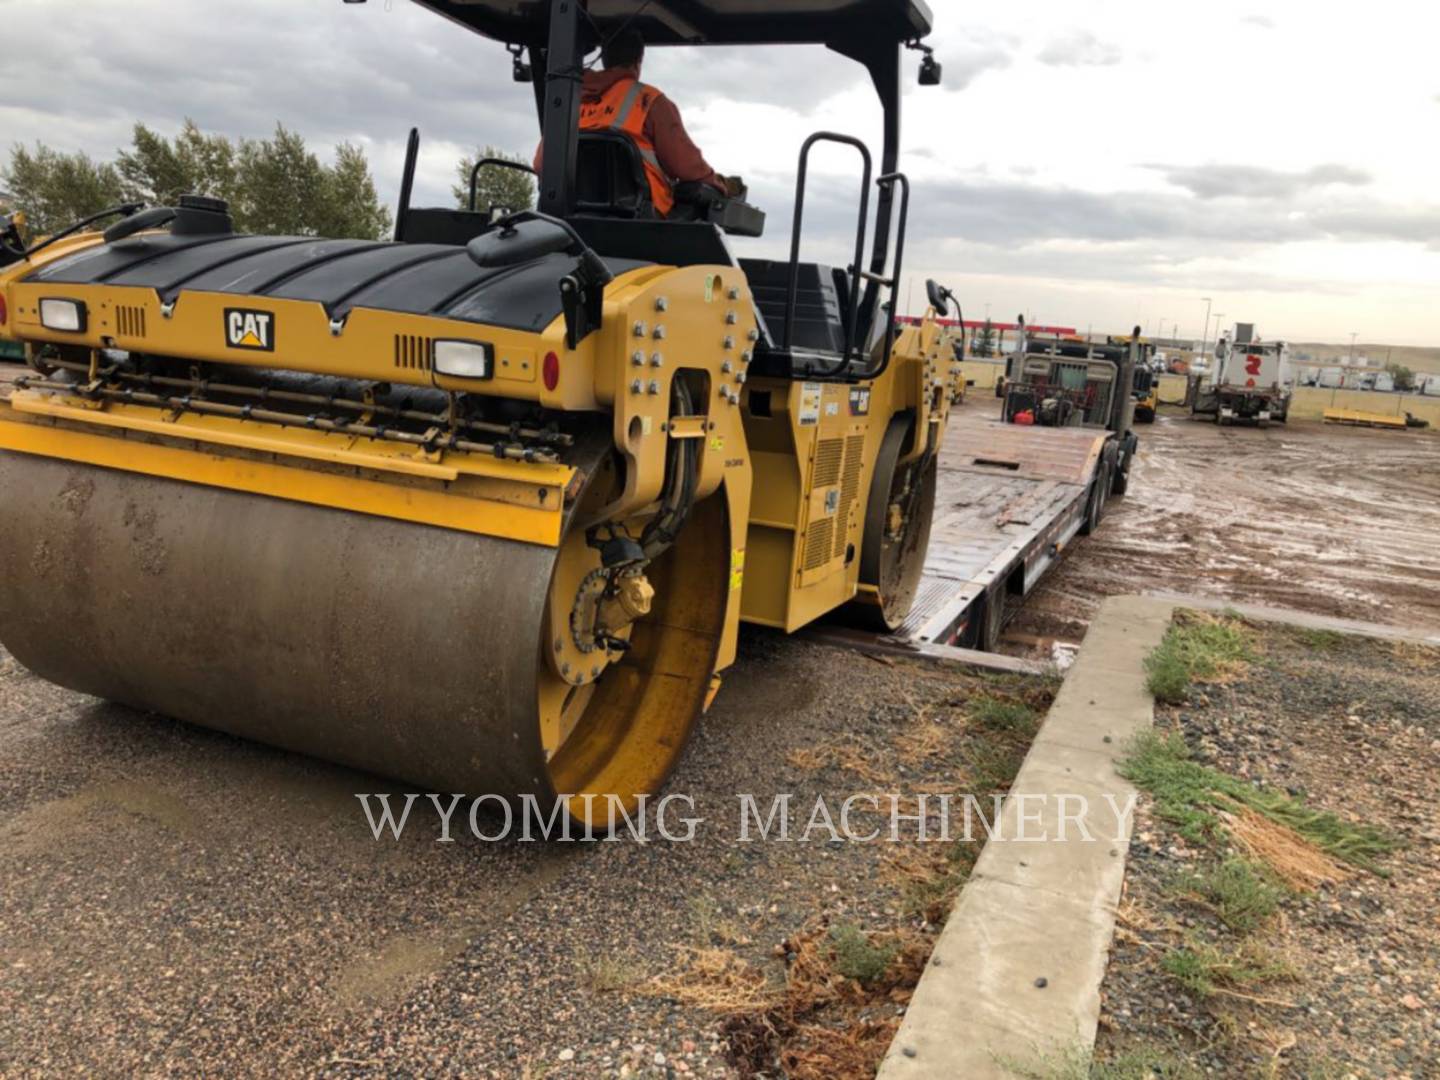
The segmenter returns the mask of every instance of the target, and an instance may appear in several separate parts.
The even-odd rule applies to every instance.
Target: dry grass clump
[[[783,988],[771,981],[762,970],[727,948],[682,946],[677,949],[680,955],[676,970],[650,980],[649,988],[655,995],[673,998],[707,1011],[725,1014],[764,1013],[778,1006],[783,999]]]
[[[1248,857],[1264,864],[1288,886],[1298,891],[1311,891],[1323,884],[1341,882],[1353,876],[1353,872],[1321,850],[1294,830],[1248,807],[1240,806],[1234,812],[1220,811],[1218,816],[1235,845]]]
[[[933,946],[932,939],[916,932],[868,933],[855,926],[829,927],[822,922],[782,942],[774,952],[786,964],[783,985],[765,974],[765,970],[725,949],[681,948],[678,969],[651,980],[648,990],[724,1016],[721,1028],[740,1076],[772,1075],[778,1063],[789,1080],[859,1080],[873,1076],[899,1024],[898,1007],[907,1004]]]
[[[813,772],[832,766],[853,774],[866,783],[879,786],[889,782],[891,776],[881,766],[882,752],[875,747],[852,735],[847,735],[839,739],[811,747],[798,748],[787,754],[786,760],[793,767],[806,772]]]

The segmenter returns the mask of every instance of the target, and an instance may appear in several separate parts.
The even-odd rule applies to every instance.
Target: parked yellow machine
[[[917,0],[784,0],[759,21],[744,0],[693,0],[683,24],[655,10],[612,16],[562,0],[533,4],[434,1],[424,5],[505,44],[534,74],[547,149],[538,213],[415,209],[403,195],[395,243],[236,235],[223,203],[195,196],[172,208],[122,208],[106,234],[79,233],[24,252],[10,239],[0,272],[0,337],[22,344],[32,369],[1,402],[0,641],[37,674],[85,692],[448,791],[563,797],[575,818],[605,824],[611,796],[627,807],[662,784],[734,654],[741,619],[791,631],[841,607],[893,628],[909,609],[923,561],[949,399],[936,314],[899,332],[891,301],[901,269],[909,185],[897,170],[901,56],[930,31],[929,14]],[[647,209],[643,181],[627,188],[623,144],[577,132],[575,69],[601,36],[625,23],[656,44],[821,43],[867,65],[888,115],[880,176],[857,140],[820,134],[802,152],[790,260],[734,260],[721,232],[757,235],[763,214],[710,192],[677,190],[683,213],[659,221]],[[808,150],[825,139],[858,151],[862,196],[855,265],[839,272],[799,258]],[[869,267],[863,256],[871,192],[877,202]],[[921,81],[939,80],[927,50]]]

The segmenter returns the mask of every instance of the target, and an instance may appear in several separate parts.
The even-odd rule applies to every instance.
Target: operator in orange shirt
[[[660,91],[639,81],[645,50],[644,38],[634,30],[621,32],[601,49],[603,70],[584,73],[580,119],[580,131],[618,131],[629,137],[641,153],[655,211],[664,218],[674,206],[674,185],[683,182],[704,182],[726,196],[741,196],[745,187],[738,178],[726,178],[713,170],[686,131],[677,106]],[[539,171],[544,146],[535,155],[535,168]]]

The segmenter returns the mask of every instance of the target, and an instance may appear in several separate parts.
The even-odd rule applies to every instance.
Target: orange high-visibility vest
[[[669,178],[661,166],[654,147],[645,134],[646,122],[653,104],[661,96],[659,91],[632,78],[619,80],[606,90],[598,102],[581,102],[580,131],[618,131],[629,137],[640,152],[650,186],[653,205],[657,213],[663,216],[669,213],[674,204],[673,189]]]

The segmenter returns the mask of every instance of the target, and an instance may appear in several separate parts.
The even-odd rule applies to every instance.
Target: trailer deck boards
[[[1013,606],[1029,591],[1078,532],[1084,520],[1088,489],[1107,439],[1107,432],[1088,428],[1051,428],[964,421],[951,425],[940,456],[936,512],[923,579],[913,611],[896,636],[912,642],[964,643],[990,649]]]

